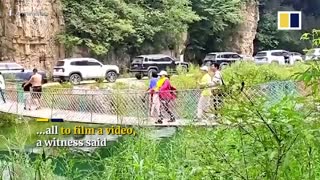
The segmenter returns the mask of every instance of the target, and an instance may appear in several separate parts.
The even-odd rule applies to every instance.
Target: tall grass
[[[309,66],[303,63],[296,63],[295,65],[291,66],[284,66],[273,64],[269,64],[261,65],[257,66],[255,63],[251,62],[237,62],[222,71],[224,79],[226,84],[239,83],[243,81],[248,85],[252,85],[261,84],[266,82],[284,80],[294,80],[294,74],[297,73],[305,71],[308,67]]]
[[[91,154],[76,153],[70,154],[69,150],[63,149],[57,149],[56,155],[51,155],[49,160],[44,160],[40,155],[33,158],[22,152],[12,153],[6,157],[8,162],[15,165],[15,172],[19,178],[30,179],[34,179],[34,175],[38,172],[42,178],[51,179],[56,179],[55,174],[73,179],[192,179],[274,179],[274,171],[278,165],[277,152],[278,147],[273,140],[272,135],[262,126],[256,126],[256,131],[266,134],[258,134],[261,139],[256,139],[250,136],[257,135],[250,131],[246,133],[238,127],[221,126],[215,129],[207,128],[200,128],[192,127],[181,129],[172,138],[159,140],[151,139],[149,135],[149,130],[139,130],[136,137],[126,137],[116,145],[107,148],[101,149]],[[279,166],[277,177],[287,179],[316,179],[320,170],[316,165],[320,158],[317,135],[310,132],[319,128],[319,123],[303,124],[308,132],[295,140],[296,135],[292,134],[292,139],[294,143]],[[294,127],[294,132],[298,133],[297,129]],[[291,145],[291,141],[284,142]],[[308,138],[304,137],[308,134]]]
[[[302,72],[306,70],[308,66],[303,63],[297,63],[292,66],[283,66],[271,64],[261,65],[257,66],[254,62],[246,61],[241,62],[237,62],[232,64],[221,71],[224,79],[225,83],[230,85],[238,83],[239,85],[243,80],[248,85],[254,85],[272,81],[285,80],[292,80],[294,79],[293,75],[296,73]],[[198,87],[196,82],[202,77],[199,66],[192,65],[189,72],[185,74],[182,74],[178,76],[171,76],[171,83],[179,89],[193,89]]]

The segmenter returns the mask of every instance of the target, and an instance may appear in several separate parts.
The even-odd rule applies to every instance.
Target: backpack
[[[223,91],[225,90],[223,90],[225,86],[225,84],[221,74],[220,73],[220,78],[222,85],[221,84],[222,88],[214,89],[212,89],[212,93],[214,96],[218,95],[219,96],[223,96],[224,92]]]
[[[222,86],[226,86],[225,85],[224,81],[221,74],[221,78]]]
[[[177,89],[175,87],[171,86],[170,89],[171,92],[170,93],[175,97],[173,98],[177,98],[177,90],[176,92]]]

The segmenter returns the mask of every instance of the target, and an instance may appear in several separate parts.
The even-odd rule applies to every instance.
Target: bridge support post
[[[51,114],[50,112],[51,120],[53,118],[53,114],[54,102],[54,94],[50,94],[52,95],[51,98]]]
[[[16,105],[16,112],[18,116],[19,114],[19,119],[22,119],[23,115],[22,113],[19,113],[19,103],[24,103],[24,93],[22,89],[22,85],[17,82],[16,83],[16,90],[17,88],[16,94],[17,92],[16,96],[17,94]]]
[[[90,110],[90,115],[91,113],[90,117],[91,116],[90,120],[91,118],[91,124],[93,121],[93,111],[92,113],[93,109],[92,107]],[[91,102],[93,102],[94,96],[92,93],[91,98]]]
[[[17,95],[16,108],[16,114],[19,114],[19,119],[21,119],[21,115],[19,113],[19,108],[18,110],[19,106],[18,108],[19,100],[20,100],[19,97],[19,90],[17,90]]]

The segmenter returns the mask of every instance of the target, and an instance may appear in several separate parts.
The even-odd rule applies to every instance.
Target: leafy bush
[[[173,76],[170,78],[171,82],[178,90],[187,89],[192,89],[197,88],[197,80],[201,77],[201,73],[199,70],[199,66],[191,65],[189,68],[189,72],[187,73],[181,73],[177,76]]]
[[[233,64],[229,67],[223,70],[223,77],[226,84],[230,84],[230,85],[238,83],[239,84],[243,81],[248,85],[254,85],[261,84],[266,82],[284,80],[292,80],[294,79],[293,75],[295,74],[293,73],[301,72],[307,69],[307,65],[302,63],[297,63],[293,66],[282,66],[274,64],[270,64],[262,65],[257,66],[254,62],[238,62]]]
[[[223,78],[226,84],[231,86],[236,84],[240,85],[243,80],[246,85],[250,86],[272,81],[285,80],[294,80],[295,77],[293,75],[296,73],[305,71],[308,67],[308,65],[303,63],[297,63],[293,66],[283,66],[270,64],[262,65],[257,66],[254,62],[246,61],[241,62],[237,62],[222,70]],[[197,82],[202,76],[198,66],[191,65],[189,73],[171,77],[171,81],[173,85],[177,87],[179,90],[184,89],[192,89],[197,88]]]
[[[5,127],[10,126],[17,123],[18,118],[19,118],[18,116],[6,113],[4,113],[0,112],[0,127]]]

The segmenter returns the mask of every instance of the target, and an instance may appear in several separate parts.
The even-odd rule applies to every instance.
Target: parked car
[[[105,79],[109,82],[115,82],[119,75],[119,67],[115,65],[104,65],[100,62],[97,60],[93,58],[66,58],[68,59],[59,60],[56,64],[53,71],[53,77],[54,81],[60,81],[58,82],[69,81],[75,85],[80,84],[81,80],[101,79],[101,78]]]
[[[243,59],[242,60],[250,61],[254,61],[254,57],[250,55],[239,54],[241,55],[239,56]]]
[[[162,70],[166,70],[170,69],[172,72],[170,73],[174,73],[177,71],[177,67],[181,67],[183,71],[188,71],[189,65],[188,63],[180,61],[177,61],[170,57],[171,56],[160,54],[153,54],[149,55],[141,55],[134,58],[131,63],[129,72],[135,73],[135,77],[140,80],[143,76],[147,76],[150,78],[153,72],[159,73]]]
[[[1,62],[0,65],[0,73],[1,71],[5,79],[10,80],[18,81],[19,82],[29,80],[33,73],[32,70],[28,69],[25,69],[24,67],[17,63],[11,62]],[[38,71],[38,73],[42,75],[42,83],[47,83],[48,81],[47,76],[45,71]]]
[[[29,80],[33,74],[33,72],[32,71],[28,71],[28,72],[17,73],[16,75],[16,79],[17,81],[21,81],[21,82]],[[48,82],[47,76],[45,72],[43,71],[38,71],[38,73],[42,75],[42,83],[44,84]]]
[[[243,59],[243,57],[237,53],[233,52],[211,52],[206,55],[203,61],[203,65],[205,65],[209,66],[214,63],[216,63],[220,65],[220,67],[222,67]]]
[[[303,55],[297,52],[289,52],[289,53],[291,57],[293,62],[291,64],[298,62],[303,62]]]
[[[270,50],[266,51],[261,51],[257,53],[254,57],[256,65],[257,64],[269,64],[274,63],[282,65],[288,64],[292,64],[292,59],[289,52],[285,50]]]
[[[309,50],[306,54],[305,59],[306,61],[311,60],[315,60],[320,59],[320,48],[316,48]]]

